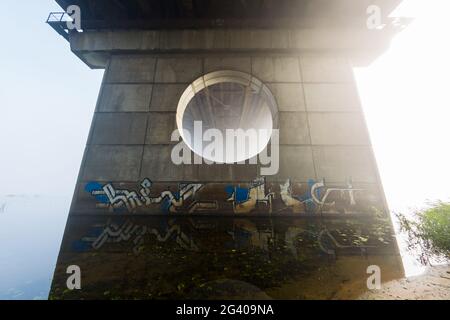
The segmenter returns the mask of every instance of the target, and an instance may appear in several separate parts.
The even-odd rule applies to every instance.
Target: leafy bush
[[[438,259],[450,259],[450,203],[439,202],[431,203],[430,208],[415,212],[411,220],[402,214],[397,214],[401,231],[406,233],[408,237],[408,249],[417,250],[419,254],[421,262],[425,264],[429,264],[430,258]]]

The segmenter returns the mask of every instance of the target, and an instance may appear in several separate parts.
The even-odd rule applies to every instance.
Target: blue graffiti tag
[[[316,182],[314,179],[309,179],[308,182],[308,186],[306,192],[299,196],[293,195],[293,199],[294,198],[304,203],[306,211],[309,212],[314,211],[316,207],[316,205],[312,197],[312,196],[311,192],[312,188]],[[319,199],[321,198],[322,190],[320,189],[316,189],[316,194]]]
[[[94,191],[102,191],[104,186],[97,182],[89,182],[85,187],[85,191],[86,191],[91,194],[93,194]],[[95,194],[95,197],[98,202],[103,203],[109,203],[109,201],[108,197],[104,194]]]
[[[225,189],[227,193],[229,198],[233,197],[236,204],[239,204],[244,203],[249,200],[249,191],[251,191],[247,188],[235,187],[230,185],[230,186],[225,187],[227,188]]]

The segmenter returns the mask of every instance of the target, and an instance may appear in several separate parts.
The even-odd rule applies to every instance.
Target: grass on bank
[[[413,250],[418,252],[420,261],[424,264],[430,264],[430,259],[439,260],[450,260],[450,203],[439,201],[430,204],[428,208],[414,212],[413,216],[409,218],[402,214],[396,214],[400,225],[400,232],[406,232],[407,238],[408,249]]]

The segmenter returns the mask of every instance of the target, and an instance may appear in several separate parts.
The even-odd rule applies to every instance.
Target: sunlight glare
[[[449,201],[450,190],[450,29],[448,18],[450,11],[450,0],[405,0],[390,16],[411,17],[415,20],[392,40],[390,48],[379,58],[367,67],[355,69],[355,75],[387,200],[392,211],[408,214],[415,208],[423,208],[428,200],[438,200]],[[407,275],[419,274],[423,270],[400,245]]]

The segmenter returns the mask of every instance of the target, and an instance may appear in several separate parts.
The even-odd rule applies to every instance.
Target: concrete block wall
[[[318,54],[305,56],[238,57],[224,56],[196,58],[184,55],[167,58],[163,57],[133,55],[113,56],[105,76],[93,124],[93,130],[88,146],[111,147],[141,146],[147,148],[156,145],[170,145],[170,135],[176,127],[175,116],[178,101],[182,93],[193,80],[206,73],[219,70],[236,70],[250,73],[267,84],[276,99],[280,114],[280,142],[282,146],[311,147],[310,156],[311,162],[319,162],[324,155],[347,154],[346,166],[341,169],[348,176],[355,176],[355,160],[367,152],[366,158],[370,158],[370,143],[352,76],[351,68],[345,58],[332,58]],[[366,174],[354,179],[355,182],[373,182],[374,169],[368,164]],[[320,177],[314,172],[309,172],[311,178],[324,178],[329,181],[341,182],[345,179],[330,176]],[[103,180],[107,177],[95,175],[88,178]],[[322,171],[326,170],[317,163],[317,170]]]
[[[269,87],[278,105],[280,138],[280,166],[278,174],[265,177],[265,193],[274,193],[273,199],[281,199],[280,185],[290,179],[291,189],[300,189],[312,179],[318,181],[325,180],[328,184],[345,186],[350,179],[354,186],[362,186],[375,192],[366,198],[376,201],[382,211],[384,205],[371,146],[348,57],[342,53],[319,52],[292,53],[255,52],[241,53],[154,53],[112,54],[108,64],[95,113],[82,167],[72,211],[78,213],[99,209],[93,205],[93,198],[85,195],[86,186],[93,182],[103,185],[110,183],[120,191],[125,186],[135,186],[126,190],[139,190],[141,181],[147,178],[153,182],[153,187],[176,191],[180,183],[212,184],[214,188],[206,193],[210,199],[212,193],[220,194],[224,202],[229,201],[223,191],[228,184],[248,187],[259,176],[259,165],[232,165],[223,164],[205,165],[174,165],[169,156],[175,143],[170,141],[170,135],[176,128],[175,118],[178,102],[183,92],[194,80],[207,73],[220,70],[234,70],[251,74]]]

